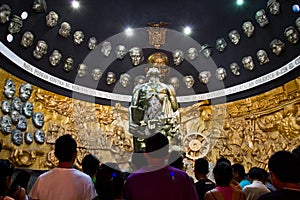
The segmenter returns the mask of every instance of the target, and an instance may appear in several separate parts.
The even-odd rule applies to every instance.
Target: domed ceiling
[[[140,75],[144,75],[148,57],[155,52],[163,52],[168,56],[169,64],[169,71],[163,81],[168,84],[170,77],[177,77],[181,86],[175,91],[182,107],[186,103],[193,103],[206,99],[212,99],[213,103],[226,102],[244,98],[270,90],[298,77],[300,73],[298,68],[299,62],[299,41],[291,42],[285,35],[285,29],[292,26],[294,31],[300,32],[296,25],[296,19],[300,16],[296,5],[300,1],[276,0],[267,1],[257,0],[244,0],[244,4],[239,6],[234,0],[203,1],[195,0],[184,1],[178,0],[154,0],[150,1],[122,0],[101,1],[97,0],[80,0],[80,7],[76,9],[71,6],[71,0],[48,0],[46,10],[33,9],[33,0],[1,0],[0,5],[7,4],[11,9],[10,21],[0,24],[1,55],[0,64],[3,69],[25,81],[50,91],[67,96],[103,104],[110,104],[114,102],[120,102],[125,105],[129,103],[134,85],[134,78]],[[25,10],[28,14],[28,18],[22,20],[23,26],[19,32],[11,34],[8,30],[15,15],[20,16]],[[133,47],[139,47],[143,49],[144,59],[139,65],[133,65],[128,51]],[[33,53],[39,40],[45,41],[48,46],[47,53],[37,59]],[[19,44],[25,31],[30,31],[34,36],[33,44],[26,48]],[[46,17],[50,11],[55,11],[59,16],[57,25],[50,27],[46,25]],[[60,61],[56,66],[51,65],[49,58],[55,49],[63,55]],[[71,27],[70,36],[64,37],[59,34],[62,22],[68,22]],[[275,38],[284,44],[282,51],[274,53],[269,45]],[[243,31],[242,26],[245,21],[250,21],[254,27],[253,35],[246,35]],[[115,50],[118,45],[125,45],[127,53],[124,58],[118,59],[115,54]],[[183,51],[184,59],[179,65],[175,65],[172,53],[177,50]],[[124,88],[120,83],[120,76],[126,72],[131,78],[131,83]],[[67,72],[64,68],[64,63],[70,56],[74,61],[73,70]],[[76,44],[72,35],[77,31],[81,31],[84,35],[83,41]],[[103,74],[100,80],[94,80],[91,74],[94,68],[99,68]],[[211,76],[206,84],[198,79],[200,72],[209,72]],[[195,82],[192,88],[187,88],[184,82],[184,76],[192,76]],[[78,76],[78,66],[83,63],[88,67],[86,75],[82,77]],[[112,84],[107,84],[106,78],[108,71],[116,74],[116,82]],[[246,68],[242,62],[243,58],[249,58],[250,55],[253,61],[253,68]],[[224,49],[217,49],[216,39],[224,38],[227,45]],[[262,8],[265,13],[264,24],[260,23],[255,17]],[[105,55],[101,51],[103,44],[111,44],[111,54]],[[279,14],[271,11],[269,4],[278,2],[280,6]],[[235,29],[240,37],[237,41],[231,41],[228,34]],[[189,48],[197,48],[197,58],[188,57]],[[88,44],[91,37],[97,39],[97,46],[93,49],[89,48]],[[240,68],[238,73],[234,74],[229,66],[233,63],[237,63]],[[267,53],[267,59],[261,62],[257,56],[258,51]],[[218,79],[215,74],[219,67],[227,75]],[[202,53],[206,46],[211,47],[211,55],[207,57]],[[182,32],[187,25],[192,32],[188,35]],[[131,27],[131,35],[124,29]],[[13,36],[13,40],[8,42],[9,35]]]

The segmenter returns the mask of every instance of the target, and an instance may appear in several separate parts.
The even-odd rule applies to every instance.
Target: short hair
[[[299,146],[292,150],[292,152],[299,160],[300,163],[300,144]]]
[[[240,178],[244,178],[245,176],[246,175],[244,166],[240,164],[234,164],[232,165],[233,171],[234,173],[238,173],[238,174]]]
[[[230,166],[231,164],[230,160],[224,157],[220,157],[216,162],[216,165],[221,162],[225,162],[229,164]]]
[[[5,196],[6,194],[6,190],[8,187],[6,183],[6,179],[7,177],[11,177],[14,171],[14,167],[13,166],[9,160],[0,159],[0,196]]]
[[[209,165],[208,161],[204,158],[200,158],[195,161],[195,165],[194,167],[195,171],[199,173],[204,175],[208,174],[209,170]]]
[[[92,177],[93,176],[95,175],[99,167],[99,163],[100,163],[98,159],[99,158],[97,158],[93,155],[91,154],[89,154],[85,156],[82,160],[82,171]]]
[[[213,172],[215,179],[217,185],[221,186],[228,185],[231,181],[233,177],[233,171],[231,166],[226,162],[220,162],[214,167]]]
[[[261,168],[255,167],[254,167],[250,169],[249,172],[249,177],[254,180],[257,180],[262,181],[264,178],[265,174],[265,170]]]
[[[135,165],[136,169],[137,167],[138,169],[147,165],[147,161],[144,156],[144,152],[142,151],[137,151],[139,152],[135,152],[132,154],[131,161],[132,164]]]
[[[163,158],[168,154],[169,148],[169,141],[167,137],[161,133],[156,133],[156,134],[146,139],[145,145],[146,143],[145,151],[150,157],[157,158]]]
[[[270,158],[268,162],[268,167],[270,171],[271,172],[275,174],[280,181],[287,183],[297,183],[300,181],[300,177],[299,162],[295,155],[290,152],[286,151],[278,151],[273,154]]]
[[[184,165],[183,164],[184,155],[180,151],[174,150],[172,151],[171,151],[169,159],[170,166],[180,169],[182,169]]]
[[[77,151],[77,144],[74,138],[69,134],[64,134],[66,135],[61,136],[56,140],[55,145],[55,155],[60,162],[68,162],[72,161],[74,153],[78,152]]]

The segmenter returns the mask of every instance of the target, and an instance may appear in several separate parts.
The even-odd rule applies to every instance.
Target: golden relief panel
[[[209,101],[203,101],[188,107],[179,109],[181,118],[181,132],[180,136],[181,144],[180,148],[184,150],[186,154],[185,163],[188,174],[193,174],[193,163],[195,159],[205,156],[212,164],[221,156],[226,157],[234,163],[243,163],[247,170],[254,166],[266,168],[269,156],[274,152],[280,150],[291,150],[300,144],[300,77],[288,83],[260,95],[229,103],[211,106]],[[119,164],[121,169],[126,169],[133,150],[132,136],[128,131],[128,109],[118,104],[111,106],[101,105],[74,99],[53,93],[34,86],[33,91],[28,101],[33,103],[34,111],[43,113],[45,122],[42,128],[45,133],[45,141],[42,145],[35,142],[28,144],[24,142],[19,146],[12,143],[10,134],[7,135],[0,133],[0,137],[3,143],[3,149],[0,157],[10,159],[17,167],[26,167],[31,169],[46,170],[56,166],[58,162],[54,155],[54,144],[57,137],[67,133],[71,134],[76,140],[78,144],[78,157],[75,164],[80,169],[82,159],[87,153],[91,153],[98,157],[102,162],[115,162]],[[6,79],[12,79],[16,84],[17,89],[24,81],[0,69],[1,101],[7,99],[2,90]],[[27,119],[28,126],[26,131],[22,131],[23,135],[27,132],[34,132],[35,128],[31,120]],[[1,116],[6,115],[0,111]]]

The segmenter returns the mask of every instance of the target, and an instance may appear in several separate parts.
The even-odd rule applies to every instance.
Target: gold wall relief
[[[192,106],[179,109],[181,120],[180,148],[184,150],[186,154],[185,164],[189,173],[193,175],[193,164],[195,159],[204,156],[213,164],[221,155],[226,157],[234,163],[243,163],[247,170],[254,166],[266,168],[269,156],[274,152],[280,150],[291,150],[299,145],[300,137],[300,77],[280,87],[259,95],[233,102],[217,105],[211,105],[209,101],[204,101],[197,103]],[[128,131],[129,120],[128,109],[118,104],[110,106],[81,101],[60,95],[44,90],[33,85],[33,91],[29,100],[34,106],[34,112],[40,112],[44,114],[44,125],[42,129],[45,133],[45,143],[39,144],[34,141],[30,145],[24,142],[18,146],[11,142],[10,134],[0,133],[0,138],[4,144],[0,157],[9,159],[18,167],[26,167],[32,169],[47,170],[55,166],[59,163],[54,155],[54,145],[56,138],[67,133],[71,134],[76,140],[78,144],[78,157],[75,164],[80,169],[82,159],[87,153],[91,153],[98,157],[102,162],[115,162],[119,164],[121,169],[126,169],[133,150],[132,136]],[[0,69],[0,85],[1,91],[0,95],[1,101],[6,99],[3,90],[5,80],[9,78],[15,82],[17,88],[25,82]],[[22,131],[23,135],[27,132],[34,132],[35,128],[31,120],[27,119],[28,126],[26,131]],[[0,111],[1,116],[8,115]]]

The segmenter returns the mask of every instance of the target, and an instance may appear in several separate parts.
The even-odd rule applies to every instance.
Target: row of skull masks
[[[40,112],[34,112],[34,107],[31,102],[27,101],[30,97],[32,92],[32,86],[27,83],[22,84],[19,88],[19,96],[13,96],[16,92],[16,85],[14,81],[10,79],[6,79],[4,86],[3,93],[5,96],[7,98],[1,101],[1,110],[3,115],[0,118],[0,131],[5,135],[11,135],[11,139],[12,143],[18,146],[23,144],[23,131],[25,131],[24,140],[27,144],[31,144],[34,139],[37,144],[43,144],[45,141],[45,134],[42,128],[44,124],[44,115]],[[31,120],[33,125],[36,129],[34,133],[28,132],[27,130],[28,124],[28,120]]]

